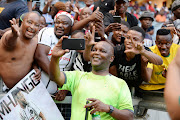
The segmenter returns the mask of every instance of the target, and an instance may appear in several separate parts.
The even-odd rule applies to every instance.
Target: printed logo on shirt
[[[4,7],[0,7],[0,14],[5,8]]]
[[[155,75],[162,75],[162,73],[163,71],[159,72],[155,72]]]
[[[138,77],[137,70],[133,69],[136,67],[136,62],[134,65],[130,66],[124,66],[120,64],[119,63],[120,76],[122,76],[122,77],[130,80],[134,80],[138,79]]]

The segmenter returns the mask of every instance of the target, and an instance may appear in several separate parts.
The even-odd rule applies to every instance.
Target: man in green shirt
[[[58,85],[62,87],[62,89],[71,91],[72,95],[72,99],[71,120],[81,120],[85,119],[86,108],[92,108],[92,111],[88,112],[88,120],[91,120],[92,118],[90,114],[92,114],[98,111],[102,120],[112,120],[116,119],[129,120],[133,120],[133,108],[131,95],[127,85],[124,80],[118,78],[114,76],[109,74],[109,67],[114,58],[113,48],[108,42],[102,41],[95,44],[90,54],[92,68],[92,72],[71,71],[61,72],[59,68],[59,58],[70,50],[62,50],[62,42],[63,38],[68,38],[64,35],[59,41],[54,48],[52,52],[52,56],[50,64],[50,76],[51,80],[55,81]],[[86,49],[91,48],[94,43],[94,34],[95,28],[94,26],[92,34],[88,33],[85,37],[87,41],[86,42]],[[86,104],[87,99],[89,102],[89,104]]]

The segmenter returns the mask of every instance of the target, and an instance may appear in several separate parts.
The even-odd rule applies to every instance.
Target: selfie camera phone
[[[85,39],[79,39],[75,38],[77,39],[71,38],[67,38],[69,39],[63,39],[62,44],[62,49],[66,50],[64,49],[75,50],[84,50],[85,48]]]
[[[121,16],[113,16],[114,23],[121,23]]]
[[[40,7],[40,2],[38,0],[36,3],[36,9],[39,9]]]
[[[97,42],[101,41],[101,38],[98,34],[98,32],[95,32],[95,42]]]

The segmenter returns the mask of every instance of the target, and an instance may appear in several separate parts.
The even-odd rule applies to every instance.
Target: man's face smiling
[[[60,15],[62,16],[57,17],[55,23],[54,31],[56,36],[59,38],[64,35],[69,35],[71,28],[71,22],[70,18],[66,17],[68,16]]]
[[[172,38],[170,34],[166,35],[157,35],[156,40],[156,44],[160,52],[163,57],[167,57],[170,53],[170,48],[172,44]]]
[[[143,42],[142,32],[141,34],[140,32],[133,30],[129,30],[126,37],[124,44],[125,44],[125,49],[127,50],[128,49],[132,49],[133,45],[132,41],[135,42],[139,43],[142,42]],[[131,42],[131,38],[132,36],[132,40]]]
[[[35,13],[30,13],[26,16],[25,17],[22,23],[21,28],[23,35],[26,39],[31,39],[38,33],[40,24],[40,17]]]
[[[114,56],[113,58],[113,48],[111,48],[111,47],[108,43],[101,41],[102,42],[98,42],[93,48],[90,54],[91,62],[92,66],[95,68],[100,69],[104,69],[108,67],[113,60]]]

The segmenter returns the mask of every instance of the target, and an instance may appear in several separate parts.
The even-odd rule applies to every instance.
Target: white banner
[[[47,91],[45,87],[41,81],[39,81],[33,80],[33,76],[35,73],[35,71],[33,70],[27,75],[9,91],[0,101],[0,120],[64,120],[64,119],[61,114],[53,100]]]

